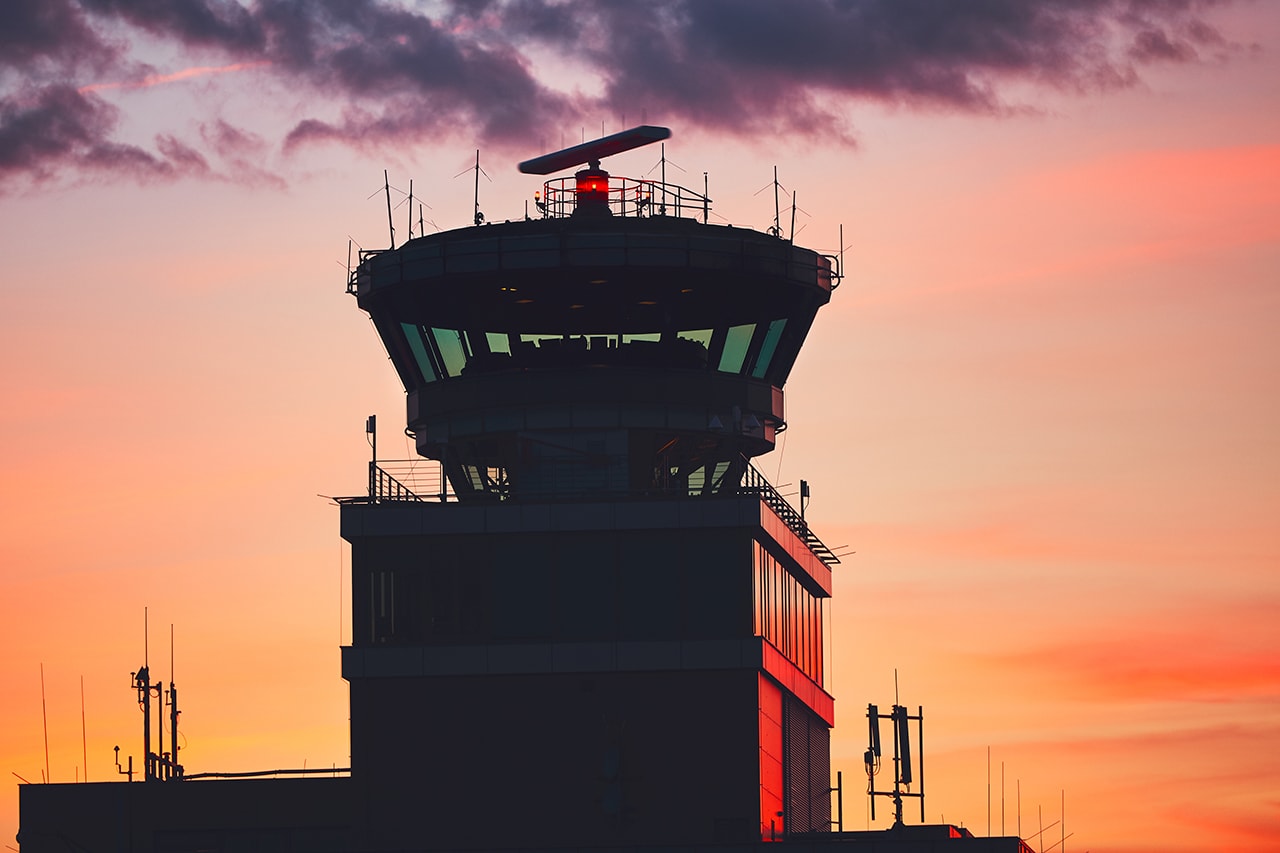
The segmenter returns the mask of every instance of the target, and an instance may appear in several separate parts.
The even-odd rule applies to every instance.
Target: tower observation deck
[[[751,466],[786,426],[782,389],[819,308],[828,302],[840,272],[834,259],[766,232],[708,224],[708,198],[662,182],[616,178],[600,168],[600,158],[670,134],[663,128],[642,127],[521,164],[526,172],[545,173],[586,165],[570,178],[550,178],[537,195],[539,217],[421,236],[396,249],[362,253],[348,287],[371,318],[407,391],[407,428],[421,456],[438,461],[445,480],[432,498],[395,481],[375,460],[369,496],[343,503],[342,532],[352,545],[353,641],[344,651],[343,674],[351,683],[352,777],[369,785],[370,823],[386,847],[423,844],[398,815],[439,808],[429,844],[454,848],[756,841],[830,829],[829,733],[834,706],[823,685],[823,619],[835,559],[787,502]]]
[[[441,461],[454,494],[463,501],[495,501],[558,494],[637,493],[710,494],[739,485],[749,459],[769,451],[785,425],[781,390],[819,307],[828,301],[835,278],[833,259],[767,233],[697,222],[709,204],[705,198],[658,182],[617,180],[597,168],[580,171],[572,186],[548,181],[539,219],[478,226],[420,237],[393,251],[364,253],[349,286],[373,321],[408,393],[407,425],[421,455]]]

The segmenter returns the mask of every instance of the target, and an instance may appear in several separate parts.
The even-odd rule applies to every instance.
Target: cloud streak
[[[1023,671],[1053,673],[1052,684],[1066,695],[1109,701],[1203,702],[1280,701],[1280,661],[1275,654],[1275,631],[1270,627],[1275,601],[1248,603],[1234,601],[1202,606],[1176,621],[1134,609],[1133,622],[1128,631],[1114,631],[1105,636],[1082,636],[1075,642],[1034,647],[991,655],[995,665]],[[1230,625],[1230,634],[1217,626]]]
[[[269,65],[268,61],[236,63],[217,67],[199,66],[186,68],[167,74],[148,74],[140,80],[89,84],[79,88],[78,92],[86,93],[117,89],[138,89],[182,81],[210,75],[229,73],[254,69]]]
[[[271,132],[286,153],[317,143],[379,147],[460,133],[497,147],[523,144],[556,124],[575,124],[584,116],[621,113],[742,136],[767,131],[853,140],[852,110],[861,102],[996,115],[1026,108],[1004,94],[1012,84],[1090,93],[1134,84],[1151,63],[1196,61],[1229,47],[1206,17],[1211,0],[1075,0],[1051,4],[1001,0],[978,4],[915,0],[667,0],[646,4],[576,0],[448,0],[434,16],[396,0],[255,0],[181,0],[160,4],[135,0],[15,0],[0,11],[0,136],[0,179],[20,177],[40,181],[65,172],[114,169],[130,176],[216,176],[205,155],[171,129],[149,150],[118,142],[122,116],[92,95],[107,88],[148,86],[251,67],[281,82],[314,112]],[[174,72],[157,72],[128,52],[133,33],[210,62]],[[537,65],[546,55],[558,56],[581,73],[582,87]],[[140,81],[135,84],[96,83],[106,74]],[[51,127],[61,130],[44,142],[33,135]]]

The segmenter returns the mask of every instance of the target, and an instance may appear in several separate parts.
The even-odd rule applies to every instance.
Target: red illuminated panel
[[[783,762],[782,691],[771,681],[761,674],[758,679],[759,714],[761,837],[764,842],[782,838],[784,829],[783,818]]]

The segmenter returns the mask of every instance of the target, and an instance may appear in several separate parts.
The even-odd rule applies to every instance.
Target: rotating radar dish
[[[669,128],[656,126],[643,125],[521,162],[518,167],[520,172],[527,174],[547,175],[585,164],[597,164],[604,157],[623,152],[669,138],[672,134]]]

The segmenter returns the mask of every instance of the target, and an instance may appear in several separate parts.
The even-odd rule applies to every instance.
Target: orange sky
[[[1280,20],[1261,2],[1221,13],[1228,36],[1260,45],[1228,61],[1162,69],[1126,91],[1037,98],[1038,113],[996,117],[857,107],[858,147],[770,138],[753,145],[673,126],[671,179],[699,188],[706,169],[720,220],[764,229],[772,219],[771,166],[798,196],[800,243],[834,252],[843,222],[848,278],[819,318],[788,385],[785,444],[758,465],[777,484],[811,483],[809,519],[826,543],[854,549],[836,572],[830,673],[838,711],[832,762],[845,773],[847,827],[867,826],[861,767],[866,703],[892,704],[895,667],[904,704],[924,706],[929,816],[987,832],[987,753],[994,762],[993,830],[1000,831],[999,766],[1005,764],[1005,830],[1015,831],[1015,787],[1020,785],[1023,835],[1057,819],[1065,790],[1068,849],[1182,853],[1275,844],[1280,817],[1280,301]],[[347,764],[346,695],[336,651],[350,627],[337,511],[322,495],[356,494],[364,487],[364,416],[379,415],[383,456],[406,457],[402,395],[374,333],[343,288],[348,234],[367,247],[386,245],[381,168],[427,197],[427,217],[447,229],[471,217],[470,142],[458,138],[391,153],[322,148],[300,154],[287,189],[253,180],[128,184],[91,178],[0,197],[7,260],[0,337],[0,626],[0,770],[0,838],[15,847],[18,775],[38,783],[44,767],[39,667],[44,664],[51,778],[83,778],[79,679],[84,679],[89,778],[111,778],[113,745],[138,759],[141,721],[127,681],[142,659],[142,607],[150,607],[152,670],[169,679],[169,624],[174,626],[189,772]],[[109,92],[143,130],[191,97],[248,103],[228,73],[184,78],[178,65],[158,70],[172,84]],[[485,154],[481,206],[490,219],[516,218],[538,184],[513,169],[535,150]],[[641,149],[608,163],[615,175],[647,173],[658,152]]]

